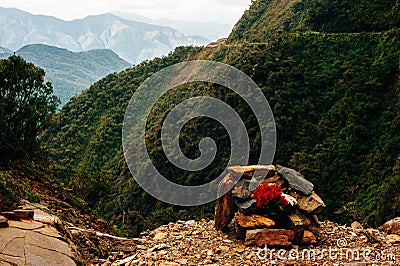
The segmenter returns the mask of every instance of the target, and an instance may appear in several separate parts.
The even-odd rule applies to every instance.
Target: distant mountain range
[[[148,59],[167,54],[177,46],[188,45],[203,45],[208,43],[209,39],[199,36],[186,36],[178,31],[169,27],[155,25],[127,20],[112,14],[97,15],[71,21],[64,21],[51,16],[35,15],[13,8],[0,8],[0,45],[8,48],[12,50],[17,50],[26,45],[39,43],[64,48],[76,52],[85,51],[93,49],[110,49],[117,53],[120,57],[129,62],[135,64]]]
[[[16,51],[16,54],[21,56],[27,61],[31,62],[45,70],[46,74],[46,80],[52,82],[54,89],[54,94],[60,97],[62,106],[74,96],[90,86],[94,82],[110,73],[120,71],[130,67],[129,63],[120,58],[117,54],[110,50],[106,49],[100,49],[83,52],[72,52],[68,50],[46,45],[38,44],[26,46]],[[0,47],[0,58],[6,58],[11,54],[11,50]]]
[[[202,36],[211,40],[211,41],[215,41],[221,38],[226,37],[229,35],[234,25],[225,24],[216,22],[211,22],[207,21],[203,22],[189,21],[180,20],[158,19],[154,19],[150,18],[137,14],[115,11],[111,12],[111,13],[125,19],[140,22],[157,25],[170,27],[177,30],[187,36],[196,35]]]
[[[0,54],[12,54],[12,51],[10,49],[6,48],[0,46]]]

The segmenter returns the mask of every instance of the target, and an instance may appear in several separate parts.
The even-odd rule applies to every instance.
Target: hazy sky
[[[51,15],[66,20],[70,20],[87,16],[104,13],[111,11],[120,11],[139,14],[153,18],[167,18],[177,20],[200,20],[215,21],[232,24],[236,22],[250,5],[251,0],[0,0],[0,7],[14,7],[35,14]]]

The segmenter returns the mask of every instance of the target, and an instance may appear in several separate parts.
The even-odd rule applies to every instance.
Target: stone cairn
[[[320,225],[316,214],[320,213],[325,207],[324,203],[318,195],[313,191],[314,185],[308,181],[298,172],[292,169],[277,165],[277,166],[270,165],[266,166],[260,165],[255,166],[233,166],[228,168],[228,173],[219,184],[218,189],[218,198],[215,210],[215,216],[214,220],[216,229],[224,232],[235,231],[236,238],[244,241],[245,245],[262,246],[266,245],[273,246],[287,247],[293,244],[300,245],[316,244],[317,240],[313,232]],[[261,208],[257,205],[257,201],[254,197],[254,193],[257,187],[264,184],[280,188],[282,192],[281,196],[285,198],[288,204],[277,209],[269,208]],[[239,180],[234,186],[232,185]]]

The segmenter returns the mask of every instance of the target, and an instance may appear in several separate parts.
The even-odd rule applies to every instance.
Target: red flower
[[[256,206],[261,210],[264,206],[265,207],[271,203],[276,203],[281,206],[284,207],[288,205],[288,201],[282,195],[282,190],[278,187],[275,185],[262,184],[255,190],[253,195],[251,196],[257,201]]]

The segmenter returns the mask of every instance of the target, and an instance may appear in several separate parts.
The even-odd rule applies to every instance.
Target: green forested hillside
[[[124,112],[130,98],[138,86],[153,73],[175,63],[190,59],[208,59],[227,63],[247,73],[260,87],[268,99],[274,114],[277,128],[278,140],[275,162],[298,169],[315,184],[316,190],[328,205],[323,217],[344,223],[356,219],[373,226],[400,214],[400,197],[397,192],[400,181],[400,104],[399,55],[400,31],[398,25],[379,15],[373,16],[368,25],[348,24],[348,30],[335,30],[323,32],[315,32],[313,27],[308,28],[298,24],[302,30],[282,31],[267,40],[254,37],[251,25],[267,25],[264,15],[266,6],[264,1],[255,1],[238,25],[248,20],[253,22],[236,28],[231,35],[231,41],[215,48],[180,48],[166,57],[146,62],[118,74],[112,74],[97,82],[81,95],[66,105],[61,112],[58,125],[47,132],[42,141],[48,149],[49,155],[55,162],[55,170],[63,181],[85,199],[88,205],[117,226],[124,234],[135,235],[144,228],[180,218],[212,216],[212,204],[191,209],[174,207],[158,202],[139,188],[128,170],[122,154],[121,131]],[[192,158],[198,156],[198,141],[205,136],[213,138],[219,146],[216,161],[200,173],[185,172],[174,167],[165,159],[160,142],[160,130],[163,117],[174,105],[195,95],[208,95],[222,99],[238,112],[248,129],[252,148],[252,155],[249,163],[256,163],[259,150],[259,130],[254,116],[247,105],[235,94],[221,87],[209,84],[189,84],[183,88],[178,88],[167,93],[153,109],[152,119],[147,132],[147,147],[158,170],[170,179],[182,184],[199,184],[214,178],[216,174],[223,170],[229,155],[229,139],[221,126],[208,119],[194,119],[184,127],[181,137],[183,153]],[[287,1],[267,1],[277,6],[290,7]],[[346,15],[353,19],[360,15],[351,8]],[[338,3],[327,1],[307,1],[316,5]],[[316,13],[313,18],[329,9],[324,8]],[[346,7],[337,5],[337,13]],[[279,22],[267,26],[279,28]],[[398,2],[390,2],[393,10]]]
[[[51,82],[54,88],[54,93],[60,98],[62,106],[72,97],[88,87],[93,83],[102,77],[110,73],[123,70],[131,66],[130,64],[123,60],[116,54],[113,51],[104,49],[91,50],[84,52],[72,52],[68,50],[46,45],[38,44],[28,45],[15,52],[26,60],[35,64],[45,70],[46,74],[46,80]]]
[[[282,32],[313,31],[328,33],[378,32],[400,27],[400,0],[353,0],[338,1],[328,0],[324,1],[308,0],[258,0],[253,2],[252,6],[246,11],[244,15],[235,26],[229,38],[231,42],[239,41],[258,42],[262,42],[275,39],[275,34]]]

